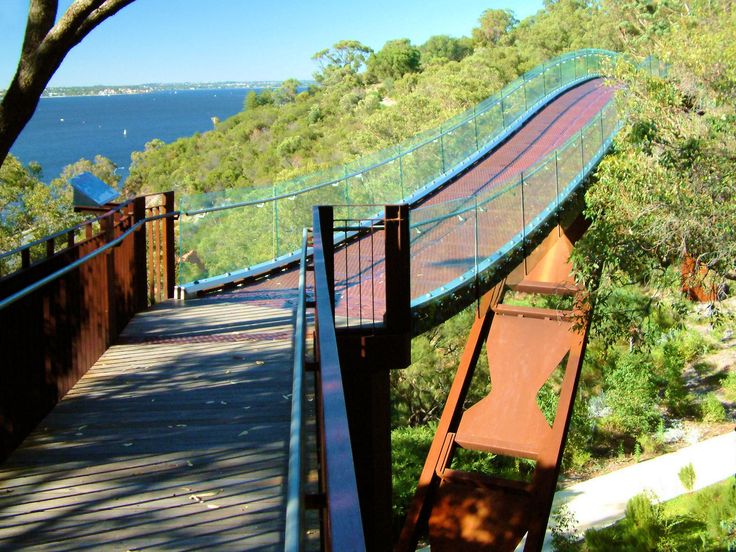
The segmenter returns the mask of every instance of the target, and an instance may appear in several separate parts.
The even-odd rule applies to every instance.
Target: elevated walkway
[[[135,316],[119,338],[0,468],[0,550],[133,550],[156,549],[276,550],[283,548],[285,478],[288,461],[292,349],[292,310],[274,301],[255,301],[233,294],[181,303],[166,302]]]
[[[385,158],[354,171],[342,166],[335,177],[227,192],[224,204],[215,192],[174,206],[174,192],[137,197],[115,206],[99,217],[0,256],[12,270],[0,278],[0,346],[6,354],[0,390],[0,453],[10,455],[0,469],[0,549],[76,550],[89,549],[301,549],[305,509],[321,510],[320,545],[337,550],[387,549],[391,540],[391,495],[388,370],[409,363],[409,333],[436,324],[477,299],[532,253],[584,189],[582,185],[611,143],[619,124],[609,88],[603,86],[598,70],[610,52],[569,53],[525,75],[499,94]],[[313,372],[317,454],[320,464],[316,494],[299,480],[288,500],[295,521],[286,523],[287,477],[304,470],[301,403],[310,392],[298,384],[306,372]],[[184,295],[206,295],[183,303],[165,301],[146,311],[147,305],[173,296],[175,273],[175,218],[179,218],[179,239],[198,255],[180,255],[179,275],[193,278]],[[315,220],[311,267],[305,234],[301,274],[296,270],[298,231]],[[313,352],[305,343],[314,336],[303,312],[313,309],[318,330]],[[314,270],[312,294],[302,285],[307,269]],[[344,202],[348,207],[314,209],[312,205]],[[291,343],[297,304],[299,339]],[[208,257],[229,259],[234,267],[213,263]],[[194,277],[193,257],[202,265]],[[204,240],[213,227],[217,240]]]

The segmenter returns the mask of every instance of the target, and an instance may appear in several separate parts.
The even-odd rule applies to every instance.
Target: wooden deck
[[[112,346],[0,468],[0,550],[73,550],[190,550],[210,547],[219,550],[267,550],[283,548],[284,504],[288,450],[292,357],[291,336],[293,315],[291,309],[253,303],[233,294],[179,303],[167,302],[136,316],[125,330],[118,345]]]

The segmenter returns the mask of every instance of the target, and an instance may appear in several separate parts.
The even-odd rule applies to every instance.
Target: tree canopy
[[[380,51],[371,55],[368,60],[368,72],[377,79],[396,79],[402,77],[405,73],[419,72],[420,66],[421,54],[418,48],[412,45],[409,39],[400,39],[387,42]]]
[[[715,3],[702,3],[677,13],[667,24],[671,31],[657,38],[657,55],[668,63],[668,73],[665,78],[652,77],[644,70],[633,70],[629,64],[621,64],[612,74],[622,85],[618,98],[624,126],[616,141],[615,150],[603,160],[597,173],[597,181],[587,194],[587,212],[593,223],[578,251],[580,269],[593,265],[605,265],[609,274],[628,280],[645,280],[688,254],[722,275],[733,274],[736,257],[736,81],[736,47],[731,39],[736,31],[736,16]]]

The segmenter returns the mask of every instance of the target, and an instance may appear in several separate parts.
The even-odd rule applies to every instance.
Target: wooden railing
[[[0,277],[0,346],[3,357],[0,370],[0,459],[6,457],[40,420],[68,391],[114,341],[134,314],[146,308],[152,302],[173,296],[174,268],[174,192],[134,198],[115,206],[101,216],[3,254],[0,258],[9,273]],[[148,274],[154,276],[149,286]],[[147,243],[148,234],[155,236]]]

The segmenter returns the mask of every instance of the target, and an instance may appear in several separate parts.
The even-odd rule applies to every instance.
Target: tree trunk
[[[42,82],[37,79],[32,87],[24,89],[19,85],[17,75],[13,80],[0,105],[0,166],[5,159],[15,141],[34,113],[44,89],[51,75]]]
[[[103,21],[135,0],[75,0],[58,21],[54,24],[58,7],[58,0],[31,0],[21,55],[17,70],[5,95],[0,103],[0,166],[3,163],[16,139],[33,115],[43,92],[51,78],[69,51],[80,42],[93,29]]]

